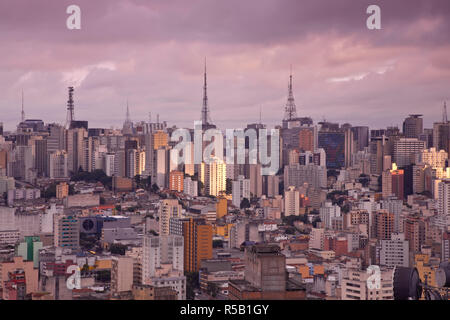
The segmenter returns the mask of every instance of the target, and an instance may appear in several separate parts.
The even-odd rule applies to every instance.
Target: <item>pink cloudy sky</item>
[[[128,97],[133,121],[146,120],[149,112],[173,125],[193,127],[193,121],[199,119],[202,100],[202,77],[204,56],[208,61],[209,96],[212,121],[222,128],[240,127],[258,120],[261,107],[263,121],[271,126],[280,123],[286,98],[290,63],[293,67],[294,87],[298,116],[311,116],[316,122],[325,119],[335,122],[382,127],[401,124],[404,117],[412,112],[424,114],[426,127],[441,118],[443,101],[450,98],[450,0],[329,0],[113,0],[1,0],[0,5],[0,119],[10,131],[20,119],[20,91],[25,90],[25,106],[27,118],[39,118],[49,122],[64,122],[66,117],[67,86],[75,85],[76,119],[90,121],[90,127],[122,126]],[[71,4],[80,5],[82,12],[82,30],[74,31],[66,29],[66,7]],[[371,3],[381,6],[382,30],[371,31],[366,28],[366,9]]]

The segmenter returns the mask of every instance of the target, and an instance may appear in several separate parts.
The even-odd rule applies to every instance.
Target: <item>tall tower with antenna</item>
[[[21,122],[24,122],[25,120],[24,102],[24,93],[22,89],[22,103],[21,118]]]
[[[293,93],[292,78],[293,80],[292,71],[292,65],[289,79],[288,90],[288,99],[285,107],[285,111],[284,120],[290,121],[291,120],[295,119],[297,116],[295,101]]]
[[[215,127],[212,123],[210,116],[210,112],[208,104],[207,87],[207,74],[206,63],[206,59],[205,57],[204,72],[204,76],[203,97],[203,102],[201,114],[202,128],[205,129],[211,128],[215,128]]]
[[[68,93],[67,110],[66,127],[68,128],[74,120],[74,101],[73,97],[74,91],[74,87],[68,87]]]

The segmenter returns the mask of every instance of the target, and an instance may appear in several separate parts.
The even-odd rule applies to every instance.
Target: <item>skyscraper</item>
[[[181,206],[176,199],[166,199],[160,201],[159,214],[159,235],[169,235],[170,229],[170,218],[177,218],[181,217]]]
[[[372,216],[372,236],[380,240],[390,240],[393,232],[394,234],[394,214],[385,210],[379,210],[381,211],[374,212]]]
[[[204,219],[195,218],[189,218],[188,220],[183,222],[184,250],[184,270],[187,272],[198,272],[202,260],[208,259],[212,259],[212,226],[205,223]]]
[[[417,154],[419,154],[425,149],[426,145],[424,141],[421,141],[416,138],[400,138],[394,142],[394,156],[393,161],[400,167],[406,166],[414,163],[415,162],[413,157]]]
[[[423,122],[422,115],[416,114],[410,114],[409,117],[404,120],[403,125],[403,133],[406,138],[419,138],[419,137],[423,132]]]
[[[438,150],[445,150],[448,154],[449,150],[450,130],[450,124],[447,119],[446,108],[446,104],[444,104],[444,111],[443,122],[437,122],[433,124],[433,147],[434,147]]]
[[[300,213],[300,195],[298,190],[294,187],[290,186],[286,192],[285,190],[285,203],[284,208],[285,212],[285,216],[289,216],[293,215],[298,216]]]
[[[226,165],[223,161],[216,158],[213,158],[212,162],[208,164],[205,163],[201,163],[200,170],[200,180],[204,185],[205,189],[205,193],[208,195],[217,196],[226,191]]]

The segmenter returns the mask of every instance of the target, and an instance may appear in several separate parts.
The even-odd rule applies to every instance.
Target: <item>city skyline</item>
[[[445,84],[450,80],[448,31],[450,24],[445,17],[450,9],[445,1],[409,1],[406,11],[404,2],[379,1],[382,11],[382,30],[368,30],[365,25],[367,3],[346,1],[316,5],[310,1],[285,1],[284,7],[266,0],[257,7],[245,3],[233,2],[208,4],[203,1],[195,1],[189,6],[178,3],[123,1],[116,3],[98,1],[94,4],[84,1],[77,2],[82,11],[82,30],[66,30],[65,25],[67,1],[41,4],[4,1],[0,12],[0,37],[7,48],[0,55],[0,89],[3,94],[0,102],[5,130],[13,131],[21,118],[21,93],[24,89],[26,118],[63,123],[66,117],[66,87],[75,86],[75,119],[88,120],[91,127],[122,127],[128,99],[132,122],[148,121],[148,113],[179,127],[192,127],[195,120],[199,120],[202,100],[203,57],[208,58],[208,96],[212,122],[220,128],[238,128],[259,121],[260,109],[263,123],[273,126],[282,122],[291,65],[294,78],[293,87],[298,116],[310,116],[316,122],[324,120],[380,128],[393,125],[400,127],[403,119],[410,114],[423,114],[425,128],[442,119],[442,107],[449,94]],[[265,23],[269,18],[276,22],[267,27]]]

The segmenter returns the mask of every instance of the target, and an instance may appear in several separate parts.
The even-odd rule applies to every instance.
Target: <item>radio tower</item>
[[[74,87],[68,87],[68,90],[69,98],[67,102],[67,112],[66,125],[67,129],[71,124],[74,119],[74,101],[73,99]]]
[[[211,122],[212,122],[210,118],[210,113],[208,105],[207,88],[207,78],[206,63],[206,59],[205,57],[204,73],[204,77],[203,98],[203,103],[201,115],[202,125],[203,128],[208,128],[212,126],[213,126]]]
[[[446,100],[445,102],[444,100],[443,113],[443,123],[448,123],[447,114]]]
[[[24,104],[24,94],[22,89],[22,105],[21,118],[21,122],[24,122],[25,120]]]
[[[293,94],[292,83],[292,77],[293,79],[292,72],[292,68],[291,66],[290,81],[289,79],[288,92],[288,99],[285,107],[285,111],[284,120],[291,120],[297,117],[295,101]]]

